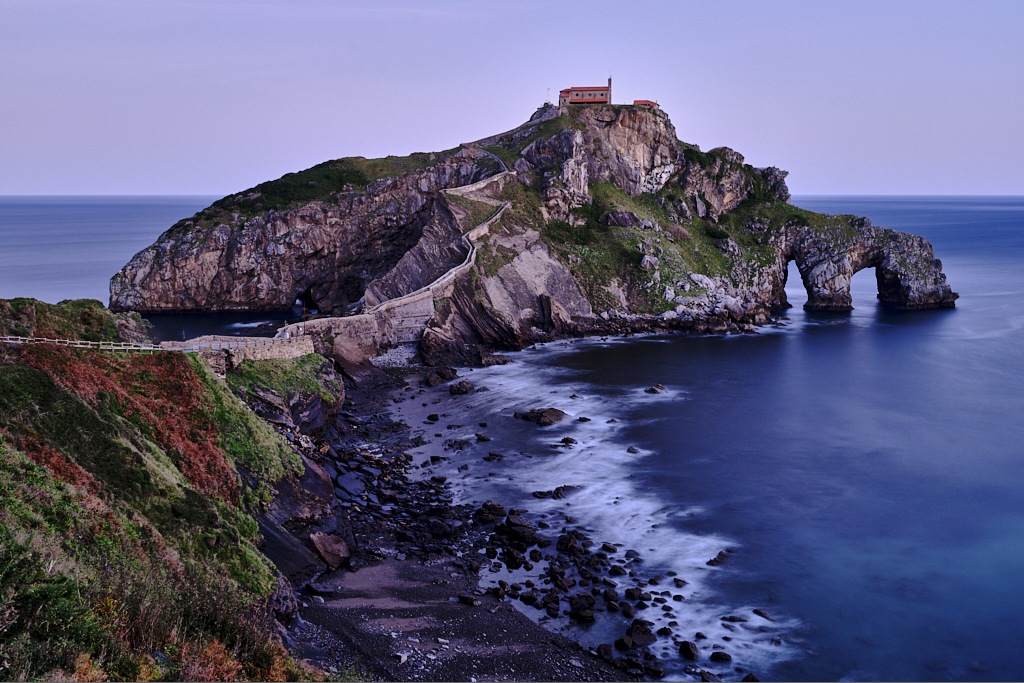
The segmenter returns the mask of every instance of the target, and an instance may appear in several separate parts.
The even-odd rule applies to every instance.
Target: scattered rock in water
[[[659,383],[649,388],[644,390],[647,394],[661,394],[666,393],[666,388],[661,384]]]
[[[679,652],[680,656],[687,660],[697,661],[700,657],[699,650],[695,643],[691,641],[683,641],[680,645]]]
[[[569,598],[570,605],[569,616],[578,621],[593,621],[595,612],[594,607],[595,603],[595,599],[593,595],[589,593],[580,593]]]
[[[752,673],[748,673],[740,680],[744,683],[759,683],[760,679],[756,675]]]
[[[727,554],[723,551],[719,552],[717,556],[706,562],[707,566],[717,566],[721,564],[727,559]]]
[[[631,446],[627,448],[627,452],[633,454],[639,454],[640,450],[636,447],[635,446]]]
[[[566,413],[556,408],[549,408],[545,409],[535,409],[522,413],[516,412],[513,417],[530,422],[534,422],[540,426],[549,426],[567,417]]]
[[[642,647],[656,642],[657,638],[649,627],[652,623],[639,619],[634,619],[628,628],[625,637],[630,638],[635,646]]]
[[[732,661],[732,657],[728,653],[720,651],[715,651],[709,656],[710,661],[718,663],[728,663]]]
[[[633,648],[634,644],[632,640],[629,636],[623,636],[615,640],[614,645],[616,649],[625,650],[629,650]]]
[[[578,416],[578,421],[583,422],[587,422],[591,421],[591,418],[580,416],[579,418]]]
[[[474,385],[466,380],[462,380],[449,386],[449,391],[451,395],[464,395],[469,393],[475,389]]]
[[[772,615],[763,609],[758,608],[753,610],[754,614],[774,623],[776,620]]]
[[[476,439],[480,442],[488,442],[492,440],[491,437],[481,433],[476,433],[475,435]]]

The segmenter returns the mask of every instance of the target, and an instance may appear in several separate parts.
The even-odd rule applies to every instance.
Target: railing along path
[[[83,340],[55,339],[38,337],[0,336],[0,343],[19,344],[50,344],[64,347],[93,349],[102,351],[147,352],[169,351],[190,352],[201,350],[226,350],[244,348],[255,348],[286,345],[298,343],[302,340],[295,338],[288,339],[270,338],[211,339],[207,340],[200,338],[179,342],[164,342],[159,345],[124,342],[95,342]]]

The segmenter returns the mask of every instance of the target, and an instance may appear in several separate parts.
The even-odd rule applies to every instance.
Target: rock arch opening
[[[905,310],[953,307],[958,296],[948,286],[939,260],[934,258],[931,246],[923,238],[886,229],[872,229],[871,233],[858,235],[852,239],[833,242],[816,235],[801,234],[792,236],[779,260],[781,286],[776,287],[775,305],[787,309],[797,290],[793,275],[797,274],[806,294],[805,310],[836,311],[853,311],[851,285],[854,274],[869,268],[874,268],[877,297],[881,305],[888,308]]]

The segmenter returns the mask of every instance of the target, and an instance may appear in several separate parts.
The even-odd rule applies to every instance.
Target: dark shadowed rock
[[[635,619],[627,629],[626,636],[632,639],[633,643],[638,646],[642,646],[649,645],[657,641],[657,637],[649,628],[650,623],[639,619]]]
[[[426,383],[431,387],[440,385],[442,383],[454,380],[457,376],[457,372],[453,368],[445,366],[441,366],[432,370],[426,377]]]
[[[469,393],[475,389],[474,385],[466,380],[462,380],[449,386],[450,395],[464,395]]]
[[[699,650],[695,643],[688,641],[683,641],[680,645],[679,652],[680,656],[687,660],[697,661],[700,657]]]
[[[549,426],[565,418],[567,414],[560,410],[555,408],[549,408],[545,409],[535,409],[522,413],[516,412],[514,416],[529,422],[533,422],[541,426]]]

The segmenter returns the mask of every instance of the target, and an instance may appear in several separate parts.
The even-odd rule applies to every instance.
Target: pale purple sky
[[[228,194],[329,159],[357,155],[372,157],[448,148],[516,126],[562,87],[603,84],[612,74],[615,102],[656,99],[670,115],[681,139],[707,148],[730,145],[756,166],[776,165],[789,171],[793,194],[1024,194],[1024,2],[820,2],[658,2],[456,1],[361,3],[332,0],[0,0],[0,194]]]

